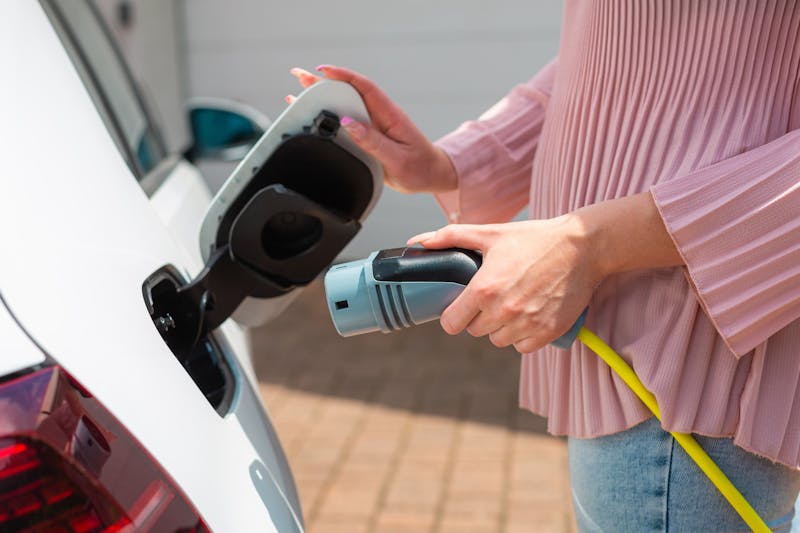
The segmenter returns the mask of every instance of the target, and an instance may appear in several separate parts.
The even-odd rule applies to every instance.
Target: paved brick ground
[[[265,402],[286,450],[297,482],[309,533],[412,532],[574,532],[567,476],[565,441],[545,435],[543,420],[517,408],[518,355],[512,350],[498,350],[484,340],[477,341],[467,336],[448,337],[434,323],[391,335],[373,334],[342,340],[336,333],[325,310],[321,284],[312,285],[277,321],[252,333],[256,368]]]

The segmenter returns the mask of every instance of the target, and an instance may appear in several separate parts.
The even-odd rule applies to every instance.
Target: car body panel
[[[2,64],[14,64],[13,97],[0,100],[0,109],[5,117],[3,195],[10,208],[0,210],[5,257],[0,263],[0,292],[14,315],[34,340],[115,415],[174,479],[197,508],[210,528],[216,531],[295,531],[303,529],[293,484],[283,454],[249,380],[237,378],[239,388],[229,415],[221,417],[210,405],[164,343],[153,324],[144,303],[141,288],[143,280],[160,267],[170,263],[185,273],[198,268],[197,260],[174,237],[127,167],[41,6],[24,0],[3,4],[9,16],[0,17],[0,31],[25,46],[24,62],[13,57],[18,47],[2,49]],[[230,348],[225,351],[235,374],[243,369]]]
[[[3,354],[0,358],[0,376],[11,374],[40,364],[45,362],[45,356],[42,352],[30,339],[19,326],[2,301],[0,301],[0,338],[3,342],[2,349]]]
[[[211,195],[207,185],[197,168],[183,160],[179,160],[162,184],[150,197],[151,205],[171,234],[182,246],[188,257],[183,273],[189,280],[204,268],[197,240],[199,229],[211,199]],[[246,334],[239,325],[232,321],[227,321],[222,327],[234,354],[240,354],[239,361],[247,377],[253,386],[258,387],[252,363],[249,343]]]
[[[198,171],[191,165],[181,159],[170,172],[169,176],[151,196],[150,201],[152,207],[176,240],[181,243],[191,261],[187,266],[189,276],[193,276],[200,272],[203,266],[203,262],[197,242],[197,236],[201,222],[211,199],[210,192]]]

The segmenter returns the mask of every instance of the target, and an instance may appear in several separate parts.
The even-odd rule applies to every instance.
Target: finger
[[[376,158],[383,163],[388,162],[396,162],[402,157],[399,145],[394,141],[373,127],[358,121],[348,116],[344,116],[340,122],[341,125],[356,144],[365,151]]]
[[[538,342],[542,340],[538,331],[532,329],[530,322],[523,320],[515,319],[505,323],[490,334],[490,339],[492,343],[499,347],[503,347],[517,344],[524,341],[529,342]]]
[[[570,327],[559,328],[554,325],[528,318],[519,317],[510,321],[503,325],[503,331],[502,335],[498,335],[497,342],[502,342],[506,345],[513,344],[519,353],[526,353],[534,351],[554,341],[569,331]],[[553,333],[560,330],[562,333]]]
[[[525,354],[533,352],[541,348],[547,344],[547,342],[543,341],[539,338],[535,337],[529,337],[518,341],[514,343],[515,350],[521,354]]]
[[[417,235],[411,238],[406,243],[410,245],[416,243],[420,244],[427,248],[438,249],[452,247],[456,247],[479,250],[485,251],[495,233],[494,225],[451,224],[434,232],[429,232]]]
[[[435,232],[431,231],[427,232],[412,237],[407,240],[407,246],[412,246],[416,244],[421,244],[425,240],[432,238]]]
[[[482,310],[468,325],[466,329],[471,336],[480,337],[491,334],[505,328],[502,323],[485,310]],[[506,346],[512,343],[514,339],[510,339],[505,345]]]
[[[291,95],[286,95],[284,98],[287,103],[290,104],[294,103],[297,99],[297,97],[293,95],[289,94]]]
[[[295,67],[295,68],[290,69],[290,73],[297,78],[301,85],[305,88],[310,86],[316,83],[322,79],[321,77],[314,74],[303,69]]]
[[[452,335],[458,334],[465,329],[481,310],[473,291],[468,286],[464,290],[448,307],[443,313],[440,318],[440,323],[444,331]]]
[[[495,347],[502,348],[512,345],[516,339],[516,334],[513,329],[507,326],[503,326],[489,334],[489,340]]]
[[[364,101],[373,119],[379,127],[387,129],[394,123],[408,120],[406,115],[377,85],[366,77],[352,70],[331,65],[319,65],[316,70],[323,73],[327,79],[349,82],[359,93]]]

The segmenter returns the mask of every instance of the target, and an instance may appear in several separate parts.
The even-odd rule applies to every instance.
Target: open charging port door
[[[368,123],[369,117],[360,96],[350,85],[340,82],[324,81],[309,87],[273,124],[240,163],[214,198],[203,221],[200,233],[200,246],[205,266],[193,280],[183,280],[172,265],[165,265],[146,279],[143,285],[145,303],[156,328],[184,367],[212,333],[248,299],[282,299],[299,287],[305,286],[323,272],[358,232],[380,195],[383,177],[380,163],[357,147],[339,126],[341,116],[349,116]],[[220,367],[219,376],[192,376],[195,382],[225,380],[226,369]]]

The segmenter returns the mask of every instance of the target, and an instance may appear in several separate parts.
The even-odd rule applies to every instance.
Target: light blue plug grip
[[[368,258],[361,260],[335,265],[326,274],[324,283],[329,311],[335,326],[339,334],[345,337],[376,331],[381,328],[376,319],[374,308],[370,294],[375,289],[370,285],[368,286],[365,274],[365,267],[370,264],[377,252],[373,252]]]
[[[443,281],[422,281],[384,282],[376,280],[372,270],[373,261],[379,252],[375,252],[365,259],[337,265],[331,268],[325,276],[326,299],[333,322],[340,335],[346,337],[378,330],[386,333],[421,324],[438,318],[444,310],[463,290],[466,285]]]

